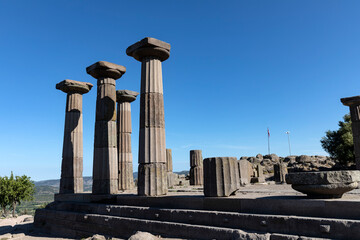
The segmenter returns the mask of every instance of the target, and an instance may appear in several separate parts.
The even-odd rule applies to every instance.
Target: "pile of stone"
[[[261,164],[264,168],[264,175],[272,175],[274,172],[274,165],[281,163],[285,164],[289,172],[293,172],[316,171],[321,171],[334,169],[339,168],[338,161],[331,158],[327,156],[318,156],[320,155],[310,156],[306,155],[281,157],[275,154],[265,155],[258,154],[254,157],[241,157],[240,160],[246,160],[250,162],[254,167],[258,164]]]

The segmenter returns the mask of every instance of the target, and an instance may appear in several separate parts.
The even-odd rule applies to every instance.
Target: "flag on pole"
[[[267,128],[268,137],[270,137],[270,135],[269,128]]]

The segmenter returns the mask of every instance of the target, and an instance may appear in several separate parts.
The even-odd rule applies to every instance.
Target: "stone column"
[[[273,165],[274,169],[274,181],[277,183],[285,183],[286,181],[285,176],[286,178],[286,174],[288,174],[288,172],[286,164],[281,163],[277,163]]]
[[[57,89],[67,93],[66,109],[64,133],[61,174],[59,194],[66,193],[79,193],[83,192],[83,135],[82,105],[82,95],[90,91],[93,86],[91,83],[88,83],[71,80],[65,80],[55,85]]]
[[[172,150],[170,149],[166,149],[166,166],[167,172],[173,172],[172,156]]]
[[[356,165],[356,169],[360,171],[360,96],[353,96],[355,97],[342,98],[341,101],[345,106],[349,106],[350,110],[350,114],[352,123],[352,130],[354,146],[355,159]]]
[[[200,150],[191,150],[190,153],[190,185],[203,185],[203,164],[202,151]]]
[[[140,41],[128,47],[126,51],[127,55],[134,57],[137,60],[142,62],[141,75],[140,115],[139,148],[138,188],[138,195],[153,196],[165,195],[167,191],[166,151],[165,136],[164,106],[163,97],[162,66],[162,62],[169,58],[170,54],[170,44],[164,42],[153,38],[145,38]]]
[[[100,61],[86,68],[87,73],[97,79],[97,89],[96,114],[94,148],[93,171],[93,179],[92,194],[113,194],[118,192],[118,169],[116,131],[116,99],[115,80],[121,77],[126,72],[126,68],[122,66],[108,62]]]
[[[139,93],[133,91],[127,90],[116,90],[117,98],[117,133],[118,155],[118,184],[119,190],[128,190],[134,188],[133,167],[133,160],[131,148],[131,135],[132,131],[131,122],[131,105],[130,103],[134,101]]]

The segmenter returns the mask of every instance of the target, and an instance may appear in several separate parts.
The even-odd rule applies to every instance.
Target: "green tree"
[[[334,131],[327,130],[326,136],[321,139],[321,144],[324,150],[329,153],[330,157],[338,160],[341,164],[348,165],[354,163],[355,159],[354,152],[353,135],[352,134],[351,119],[349,114],[346,114],[343,118],[344,121],[339,121],[339,129]]]
[[[7,177],[0,177],[0,206],[2,210],[3,214],[7,214],[6,208],[10,205],[9,194],[10,189],[9,178]]]

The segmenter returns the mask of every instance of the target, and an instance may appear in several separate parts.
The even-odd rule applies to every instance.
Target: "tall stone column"
[[[116,97],[115,80],[121,77],[126,71],[126,67],[108,62],[100,61],[86,68],[87,73],[97,79],[97,89],[96,112],[94,147],[93,172],[93,179],[92,194],[113,194],[118,192],[118,166],[116,133]]]
[[[134,188],[133,167],[133,160],[131,148],[131,135],[132,131],[131,120],[131,105],[130,103],[134,101],[139,93],[133,91],[127,90],[116,90],[117,100],[117,133],[118,155],[118,184],[119,190],[128,190]]]
[[[190,153],[190,185],[203,185],[203,164],[202,151],[200,150],[191,150]]]
[[[66,193],[79,193],[83,192],[83,130],[82,107],[82,95],[90,91],[93,86],[91,83],[82,82],[71,80],[65,80],[55,85],[57,89],[67,93],[66,109],[64,133],[61,174],[59,194]]]
[[[342,98],[341,101],[345,106],[349,106],[350,110],[350,114],[352,123],[352,128],[354,147],[355,159],[356,165],[356,169],[360,171],[360,96],[353,96],[355,97]]]
[[[138,186],[138,195],[153,196],[165,195],[167,191],[166,151],[165,136],[164,106],[163,97],[162,66],[162,62],[169,58],[170,54],[170,44],[164,42],[156,39],[147,37],[127,48],[126,53],[142,63],[141,74],[140,116],[139,151]]]

